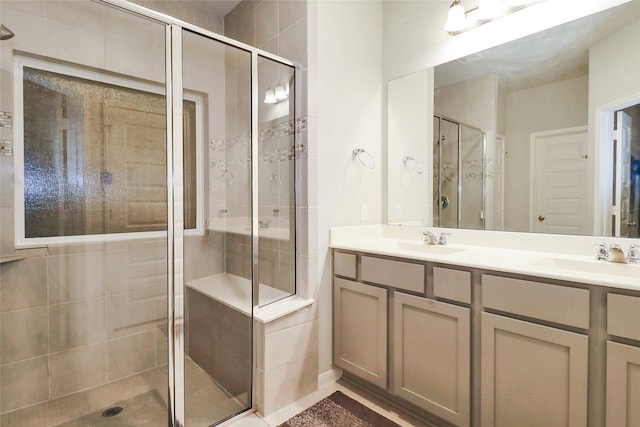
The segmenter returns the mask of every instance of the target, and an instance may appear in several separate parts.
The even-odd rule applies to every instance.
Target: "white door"
[[[630,194],[631,196],[631,136],[632,120],[630,116],[623,111],[616,112],[617,127],[615,132],[616,138],[615,164],[620,166],[615,169],[614,204],[612,211],[614,219],[615,236],[626,237],[631,237],[631,228],[633,219],[630,215],[631,205]]]
[[[583,235],[589,233],[588,181],[587,127],[579,127],[532,134],[531,138],[533,162],[531,172],[532,208],[530,214],[530,227],[532,231],[544,233]]]

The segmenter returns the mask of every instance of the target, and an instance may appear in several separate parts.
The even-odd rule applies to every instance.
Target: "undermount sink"
[[[433,254],[444,255],[458,253],[463,251],[466,249],[440,245],[430,245],[426,243],[418,242],[420,243],[397,241],[385,241],[381,242],[375,242],[370,245],[370,249],[376,249],[390,251],[397,251],[397,250],[409,252],[414,252],[426,254]]]
[[[640,264],[629,264],[613,263],[604,261],[588,260],[579,260],[560,258],[544,258],[531,263],[537,267],[551,268],[569,271],[579,271],[583,273],[588,273],[599,274],[629,278],[636,278],[640,281]]]

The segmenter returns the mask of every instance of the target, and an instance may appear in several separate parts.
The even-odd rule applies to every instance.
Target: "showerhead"
[[[0,40],[7,40],[12,38],[16,35],[15,34],[3,24],[0,24]]]

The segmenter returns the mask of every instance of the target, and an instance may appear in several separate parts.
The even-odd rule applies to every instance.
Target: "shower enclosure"
[[[210,426],[253,408],[253,313],[256,308],[295,294],[296,68],[292,62],[127,1],[1,1],[0,21],[14,36],[0,40],[0,237],[0,426],[61,426],[102,425],[106,416],[115,425],[174,426]]]
[[[484,229],[485,225],[486,161],[486,134],[481,130],[442,116],[434,115],[434,127],[433,154],[434,162],[433,175],[433,225],[438,227],[476,229]]]

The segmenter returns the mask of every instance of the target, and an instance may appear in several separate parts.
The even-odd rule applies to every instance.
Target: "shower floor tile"
[[[126,427],[155,427],[166,425],[167,415],[166,403],[167,397],[166,367],[161,367],[105,385],[5,414],[0,417],[0,427]],[[190,359],[186,359],[185,376],[186,387],[185,400],[187,424],[191,427],[206,427],[219,420],[227,418],[244,410],[245,406],[237,399],[230,396]],[[102,417],[102,411],[115,406],[123,406],[123,411],[114,417]]]

